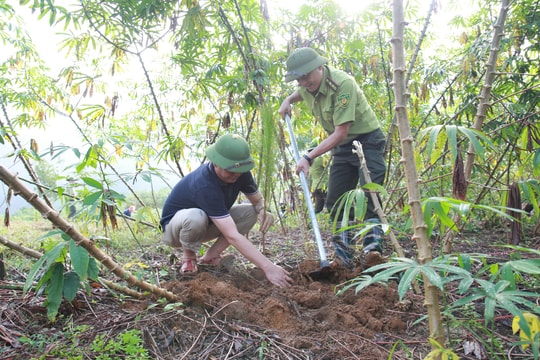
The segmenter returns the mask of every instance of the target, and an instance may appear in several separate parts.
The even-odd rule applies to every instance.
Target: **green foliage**
[[[444,345],[440,344],[435,340],[431,338],[429,340],[434,349],[423,359],[426,360],[459,360],[459,358],[457,354],[456,354],[450,349],[445,348]]]
[[[38,352],[42,352],[49,344],[53,342],[61,336],[61,333],[45,334],[39,333],[35,333],[28,336],[23,336],[18,339],[22,345],[29,347],[38,351]]]
[[[263,152],[259,183],[277,193],[265,195],[268,200],[289,186],[271,174],[281,171],[288,156],[274,147],[281,134],[272,129],[271,115],[284,96],[293,90],[294,84],[283,84],[284,60],[298,46],[313,46],[329,57],[331,65],[349,72],[358,82],[387,132],[394,116],[390,45],[392,38],[392,14],[387,2],[376,2],[365,11],[355,15],[331,1],[319,0],[304,3],[297,11],[267,13],[256,0],[221,1],[83,1],[67,8],[49,0],[20,1],[34,12],[33,25],[64,30],[58,50],[58,73],[50,73],[13,5],[0,4],[0,42],[6,47],[0,65],[1,143],[11,144],[12,137],[17,141],[13,154],[35,165],[38,161],[70,161],[64,169],[86,179],[77,193],[83,208],[78,212],[87,219],[99,219],[100,204],[117,205],[142,198],[130,195],[129,199],[111,190],[111,185],[141,179],[153,190],[155,177],[175,179],[204,160],[204,148],[219,132],[232,131],[248,134],[255,147]],[[486,58],[490,52],[492,30],[501,2],[485,0],[480,7],[452,19],[443,40],[434,36],[433,18],[423,32],[424,10],[418,0],[408,3],[405,16],[409,20],[403,44],[412,70],[408,74],[410,126],[416,143],[421,145],[414,155],[422,180],[421,192],[428,232],[457,228],[452,215],[505,218],[505,184],[519,183],[523,199],[533,205],[536,220],[539,215],[537,178],[540,173],[540,136],[538,75],[539,13],[536,0],[511,3],[495,69],[497,76],[488,86],[492,92],[482,131],[470,130],[477,117],[479,94],[484,86]],[[50,304],[53,317],[60,290],[66,299],[74,295],[75,283],[86,281],[91,271],[97,274],[97,265],[65,240],[59,248],[51,247],[28,277],[43,291],[53,294]],[[388,138],[388,173],[384,209],[389,209],[396,220],[393,229],[411,219],[406,205],[400,215],[397,210],[408,196],[402,171],[400,143],[394,131]],[[518,303],[520,298],[506,293],[517,288],[523,268],[532,264],[519,262],[487,267],[485,275],[501,277],[501,286],[477,282],[479,301]],[[50,126],[55,121],[74,126],[81,141],[75,146],[44,143],[38,152],[25,137],[25,129],[36,130]],[[464,156],[470,143],[478,156],[469,180],[468,203],[449,199],[454,161],[460,150]],[[293,107],[296,134],[302,147],[325,137],[303,103]],[[365,195],[361,189],[344,197],[342,205],[361,220],[365,211]],[[435,281],[443,269],[409,264],[406,282],[426,273]],[[463,255],[457,267],[471,268],[471,259]],[[137,215],[150,214],[152,205],[141,204]],[[126,172],[115,168],[119,161],[130,164]],[[161,206],[152,194],[143,200]],[[37,174],[47,184],[47,169]],[[335,218],[333,230],[340,226]]]
[[[276,162],[277,158],[277,147],[275,133],[275,121],[272,113],[270,107],[267,105],[262,108],[261,120],[263,126],[263,130],[261,133],[261,151],[256,151],[254,152],[260,154],[259,161],[259,174],[258,179],[262,180],[259,184],[260,190],[264,198],[267,199],[267,206],[271,205],[271,201],[273,194],[272,190],[276,187],[276,182],[279,178],[274,175],[279,172]]]
[[[462,126],[448,125],[437,125],[428,127],[419,132],[418,137],[420,141],[429,134],[426,146],[426,153],[430,155],[429,163],[434,164],[440,160],[442,152],[449,149],[452,155],[450,161],[455,162],[459,150],[458,145],[458,132],[465,136],[473,146],[475,152],[481,161],[484,157],[485,149],[482,143],[485,143],[488,147],[493,147],[493,145],[487,136],[476,130],[467,128]]]
[[[82,342],[83,338],[88,336],[92,329],[91,325],[84,325],[72,326],[68,325],[62,331],[55,332],[44,334],[33,334],[28,337],[22,337],[18,340],[24,345],[32,348],[35,353],[43,352],[48,345],[57,341],[60,337],[64,337],[70,340],[68,343],[58,342],[58,346],[51,347],[46,354],[42,355],[38,360],[42,360],[52,357],[74,360],[81,360],[87,357],[89,353],[93,352],[92,358],[101,360],[110,359],[150,359],[150,355],[144,347],[141,331],[136,329],[127,330],[119,334],[113,338],[109,338],[109,334],[98,334],[90,344],[86,344]]]
[[[335,217],[337,218],[332,219],[332,231],[335,232],[339,229],[339,231],[345,230],[345,228],[349,228],[349,219],[353,218],[358,222],[362,222],[364,218],[367,208],[367,196],[366,191],[378,193],[384,195],[388,195],[384,187],[375,183],[369,183],[364,185],[361,189],[357,189],[346,192],[339,198],[334,207],[337,214],[342,214],[341,218]],[[370,229],[365,229],[362,234],[368,231]],[[353,216],[351,216],[351,211],[353,212]]]
[[[385,284],[389,281],[398,281],[398,294],[401,301],[415,281],[422,283],[424,278],[428,279],[431,285],[436,287],[445,294],[453,287],[459,299],[448,305],[443,309],[449,319],[454,319],[453,314],[457,312],[466,312],[467,307],[474,303],[483,302],[484,312],[482,317],[485,321],[485,326],[493,327],[496,309],[503,309],[515,316],[521,316],[524,308],[533,313],[540,314],[540,309],[534,301],[537,297],[536,293],[522,290],[517,287],[515,279],[528,275],[536,276],[540,275],[540,258],[512,260],[500,264],[496,263],[490,264],[486,262],[487,258],[483,256],[473,256],[465,254],[455,256],[449,255],[438,257],[427,263],[421,265],[416,260],[400,258],[393,258],[390,262],[374,266],[365,271],[363,275],[350,281],[336,290],[339,295],[352,288],[357,292],[364,290],[369,286],[378,283]],[[473,272],[472,262],[484,264],[484,266]],[[526,248],[516,248],[518,249],[540,255],[540,251]],[[453,323],[460,328],[464,323]],[[527,328],[526,324],[519,322],[523,328]],[[433,349],[440,352],[444,350],[440,349]],[[367,273],[374,273],[373,277]]]
[[[438,197],[432,197],[424,199],[423,203],[423,208],[424,220],[427,226],[428,232],[428,237],[430,237],[434,228],[439,224],[441,231],[448,229],[454,231],[458,231],[452,215],[458,215],[461,219],[471,215],[474,209],[476,212],[483,211],[488,212],[505,219],[513,220],[514,218],[506,213],[506,207],[496,206],[488,206],[455,199],[454,198]]]
[[[522,195],[521,194],[521,198],[522,202],[526,203],[532,206],[532,213],[536,219],[540,217],[540,182],[536,179],[529,179],[527,180],[518,182],[518,186]]]
[[[106,334],[96,336],[90,348],[95,352],[95,360],[122,359],[138,360],[141,359],[150,359],[148,352],[143,346],[142,335],[140,330],[132,329],[133,330],[128,330],[118,335],[114,339],[108,338]]]

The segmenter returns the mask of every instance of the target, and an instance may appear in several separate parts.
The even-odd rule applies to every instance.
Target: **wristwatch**
[[[307,160],[310,166],[312,165],[313,161],[313,159],[306,154],[305,155],[304,153],[303,158]]]

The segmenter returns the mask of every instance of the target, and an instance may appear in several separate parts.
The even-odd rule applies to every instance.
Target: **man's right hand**
[[[273,285],[284,288],[289,287],[293,281],[290,277],[288,272],[284,269],[278,265],[272,264],[272,266],[265,270],[265,275],[267,278]]]
[[[290,100],[289,102],[288,98],[285,98],[285,99],[282,103],[278,111],[282,118],[284,119],[286,114],[291,115],[291,109],[292,111]]]

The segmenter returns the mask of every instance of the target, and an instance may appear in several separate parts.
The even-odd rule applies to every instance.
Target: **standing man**
[[[181,247],[183,251],[182,273],[197,273],[197,255],[203,242],[216,240],[200,259],[200,263],[218,265],[221,260],[221,254],[230,244],[234,247],[251,262],[260,268],[271,283],[280,287],[285,287],[291,284],[292,280],[286,270],[268,260],[245,236],[259,219],[261,232],[265,233],[273,222],[273,215],[265,211],[264,200],[259,192],[250,170],[255,166],[247,142],[241,137],[235,134],[225,134],[206,150],[206,154],[210,162],[204,164],[180,180],[166,199],[161,216],[162,242],[176,248]],[[245,195],[250,202],[245,204],[235,204],[240,191]]]
[[[368,103],[360,87],[350,75],[327,65],[328,59],[319,55],[313,48],[304,47],[295,50],[286,61],[287,71],[285,77],[286,82],[297,81],[299,87],[282,102],[279,112],[282,117],[291,113],[291,105],[304,100],[310,111],[329,136],[301,158],[296,167],[296,173],[303,172],[307,175],[314,160],[330,150],[332,154],[332,162],[330,170],[326,207],[331,213],[331,219],[341,215],[336,213],[335,204],[343,194],[356,188],[360,179],[360,186],[365,184],[358,157],[352,150],[354,140],[361,142],[372,182],[382,185],[384,181],[386,166],[384,158],[385,136],[381,130],[378,120]],[[353,240],[346,230],[338,236],[333,237],[337,263],[347,267],[354,267],[354,255]],[[366,263],[376,263],[378,258],[382,261],[383,232],[380,225],[376,225],[364,236],[363,245],[365,250],[372,250],[366,257]],[[381,224],[370,197],[368,195],[368,206],[364,222]]]

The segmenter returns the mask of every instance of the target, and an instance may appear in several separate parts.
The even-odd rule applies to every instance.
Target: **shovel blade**
[[[320,265],[320,269],[312,271],[307,275],[313,280],[324,280],[332,278],[332,277],[334,273],[328,261],[322,261]]]
[[[319,269],[321,270],[316,270],[309,273],[308,276],[313,280],[327,280],[333,277],[333,271],[328,267],[324,268]]]

